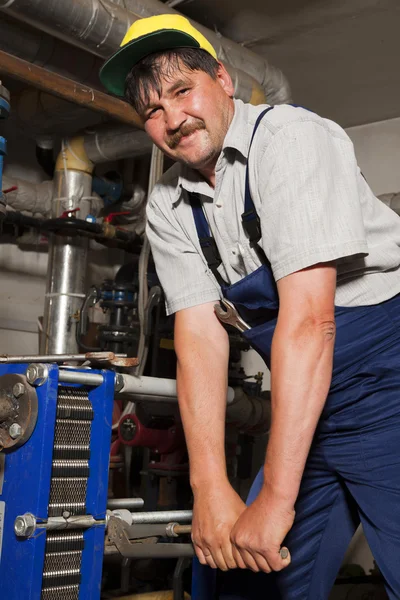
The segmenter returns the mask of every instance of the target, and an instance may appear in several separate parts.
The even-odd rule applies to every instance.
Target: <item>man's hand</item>
[[[231,539],[233,547],[233,558],[238,565],[242,561],[246,567],[254,571],[263,571],[268,573],[272,571],[280,571],[291,563],[290,553],[284,560],[280,555],[280,551],[283,541],[293,524],[295,514],[294,509],[285,507],[276,499],[268,497],[268,492],[262,490],[256,499],[242,514],[235,525],[231,533]]]
[[[192,528],[192,539],[196,554],[201,564],[220,569],[224,571],[238,567],[246,568],[240,556],[238,562],[234,559],[230,537],[233,526],[246,508],[244,503],[227,481],[200,486],[194,495],[194,504]]]

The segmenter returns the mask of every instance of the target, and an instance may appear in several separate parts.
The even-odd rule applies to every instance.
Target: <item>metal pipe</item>
[[[59,382],[64,383],[73,383],[92,386],[98,386],[104,383],[104,378],[102,374],[94,373],[90,372],[79,372],[67,369],[60,369],[58,378]]]
[[[72,80],[47,70],[4,52],[0,50],[0,75],[8,75],[25,83],[28,83],[42,90],[50,93],[56,96],[107,115],[125,123],[138,127],[142,127],[142,123],[136,112],[125,102],[109,95],[89,87],[79,84]]]
[[[141,498],[121,498],[117,499],[113,498],[112,499],[108,499],[107,503],[107,507],[109,510],[124,509],[132,510],[133,509],[141,509],[144,505],[144,500]]]
[[[129,10],[108,0],[80,0],[80,2],[60,2],[60,0],[0,0],[0,10],[14,17],[103,58],[110,56],[119,46],[128,28],[136,19],[157,14],[178,12],[156,0],[129,0]],[[249,90],[247,80],[241,85],[244,72],[263,88],[268,102],[272,104],[290,101],[290,90],[286,78],[279,70],[270,66],[265,59],[216,33],[194,22],[192,23],[202,32],[216,49],[219,59],[229,65],[230,69],[237,69],[237,97],[241,97],[244,101],[251,101],[254,90]]]
[[[106,525],[106,520],[96,520],[90,515],[83,515],[81,516],[74,516],[66,518],[62,517],[49,517],[47,521],[42,523],[36,523],[36,529],[44,529],[48,531],[72,529],[87,529],[94,526],[102,526]]]
[[[169,524],[170,530],[174,535],[175,536],[183,535],[187,534],[191,534],[192,530],[192,526],[190,525],[183,525],[175,524],[171,523],[173,524]]]
[[[122,124],[107,125],[102,126],[98,126],[86,132],[84,136],[84,148],[89,159],[96,164],[117,160],[124,158],[138,156],[150,153],[152,148],[152,142],[146,133]],[[128,104],[124,103],[126,108],[128,108]]]
[[[176,380],[172,379],[160,378],[143,376],[139,377],[125,374],[117,374],[116,381],[116,391],[119,393],[146,396],[144,395],[167,397],[173,399],[177,399]],[[227,404],[231,404],[234,398],[235,393],[233,388],[228,387],[227,394]]]
[[[150,523],[152,524],[135,524],[125,529],[128,539],[138,539],[150,537],[166,537],[175,538],[181,535],[186,535],[191,533],[192,525],[180,525],[176,523],[160,524]]]
[[[186,522],[192,520],[192,511],[188,510],[179,510],[175,511],[160,511],[144,512],[132,513],[132,524],[153,524],[160,523],[181,522]]]
[[[72,354],[78,352],[75,331],[77,319],[81,305],[86,293],[86,280],[88,245],[88,238],[53,236],[49,238],[49,255],[43,324],[43,330],[40,347],[40,354]],[[91,211],[91,196],[92,178],[90,173],[66,168],[62,170],[56,170],[54,178],[54,198],[52,208],[52,217],[59,217],[64,211],[73,210],[79,207],[79,218],[85,219]]]

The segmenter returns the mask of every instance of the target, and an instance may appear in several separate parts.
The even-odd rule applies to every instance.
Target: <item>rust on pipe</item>
[[[2,51],[0,51],[0,74],[9,76],[63,99],[107,115],[120,121],[139,128],[143,129],[143,123],[138,115],[129,104],[112,96],[79,83]]]

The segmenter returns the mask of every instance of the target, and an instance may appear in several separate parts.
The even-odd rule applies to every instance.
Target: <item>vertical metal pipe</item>
[[[67,237],[52,235],[49,240],[49,257],[45,301],[43,331],[41,342],[40,353],[47,354],[74,353],[78,351],[75,335],[78,311],[81,306],[86,290],[86,282],[88,239],[76,237]],[[56,170],[54,178],[54,197],[52,209],[52,217],[60,217],[63,212],[79,208],[79,218],[84,219],[90,213],[91,199],[92,176],[88,172],[65,168],[61,170]]]

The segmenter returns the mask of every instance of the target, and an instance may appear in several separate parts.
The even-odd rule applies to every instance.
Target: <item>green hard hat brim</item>
[[[113,55],[108,59],[101,69],[99,75],[102,83],[108,91],[118,96],[124,96],[125,90],[125,80],[132,67],[144,57],[156,52],[183,47],[189,47],[200,48],[199,42],[191,36],[186,33],[175,30],[169,30],[165,29],[147,34],[128,43],[122,47]]]

